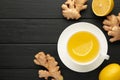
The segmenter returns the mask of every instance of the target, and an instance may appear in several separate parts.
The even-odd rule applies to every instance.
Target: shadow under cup
[[[81,65],[85,65],[93,63],[97,59],[100,57],[100,49],[101,49],[100,43],[96,36],[90,32],[86,31],[79,31],[81,32],[77,32],[71,36],[68,40],[67,47],[68,54],[70,58],[73,62]],[[107,59],[109,57],[107,56],[106,56]],[[103,57],[105,56],[101,56],[102,57]]]

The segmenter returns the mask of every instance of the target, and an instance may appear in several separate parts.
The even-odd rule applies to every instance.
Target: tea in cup
[[[100,45],[98,39],[97,40],[96,36],[89,32],[85,31],[82,31],[78,32],[72,35],[68,41],[67,48],[69,56],[75,61],[81,63],[87,63],[95,59],[98,55],[100,49]]]

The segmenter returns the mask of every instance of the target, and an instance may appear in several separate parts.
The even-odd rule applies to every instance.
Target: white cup
[[[57,47],[59,56],[62,62],[70,69],[77,72],[88,72],[93,70],[97,68],[102,64],[105,59],[107,60],[109,59],[109,55],[107,55],[108,47],[107,41],[106,38],[101,30],[96,26],[90,23],[84,22],[78,22],[80,23],[76,23],[69,26],[63,31],[59,38]],[[98,54],[94,59],[89,62],[84,63],[78,62],[73,59],[70,57],[67,49],[67,45],[68,41],[72,35],[78,32],[80,32],[81,31],[86,31],[92,33],[94,35],[95,35],[99,42],[100,48]]]

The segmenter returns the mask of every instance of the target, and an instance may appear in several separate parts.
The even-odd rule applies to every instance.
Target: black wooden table
[[[100,67],[93,71],[86,73],[79,73],[72,71],[65,66],[61,61],[58,55],[57,48],[57,42],[60,35],[63,30],[68,26],[74,23],[79,22],[89,22],[96,25],[97,26],[102,30],[107,38],[107,41],[109,38],[106,33],[103,29],[102,26],[102,22],[105,17],[98,17],[94,15],[91,8],[91,4],[92,0],[88,0],[87,5],[88,3],[88,8],[85,10],[81,12],[82,16],[83,17],[78,20],[69,20],[69,21],[64,18],[61,13],[61,4],[65,2],[65,0],[0,0],[0,80],[44,80],[38,78],[38,71],[41,67],[37,66],[33,63],[34,55],[40,51],[45,51],[43,52],[49,53],[56,58],[56,59],[59,63],[60,68],[64,77],[64,80],[98,80],[98,75],[102,68],[107,65],[111,63],[119,63],[120,65],[120,42],[111,43],[109,41],[108,43],[109,46],[108,53],[110,55],[110,59],[108,61],[104,61],[104,62]],[[113,14],[117,15],[120,10],[120,0],[114,0],[115,2],[115,6],[111,14],[113,13]]]

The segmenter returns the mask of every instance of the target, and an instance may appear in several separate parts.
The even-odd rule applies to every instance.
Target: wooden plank
[[[61,11],[61,5],[67,0],[50,0],[52,1],[46,0],[11,0],[13,1],[9,0],[0,0],[0,18],[63,18]],[[96,17],[93,13],[91,8],[92,0],[88,0],[87,5],[88,3],[88,8],[84,11],[81,12],[82,16],[82,18],[96,18]],[[112,13],[116,14],[120,11],[119,7],[120,9],[120,4],[119,6],[120,0],[115,0],[115,7]]]
[[[99,18],[97,19],[83,19],[76,21],[70,21],[72,20],[68,21],[63,19],[0,19],[0,43],[6,43],[4,44],[9,43],[57,43],[59,37],[61,33],[65,28],[71,24],[78,22],[89,22],[96,25],[97,26],[106,34],[104,35],[108,34],[103,30],[102,25],[103,18]]]
[[[38,70],[36,69],[0,69],[0,73],[1,71],[0,76],[0,80],[42,80],[44,79],[39,79],[38,76],[37,72],[38,74]]]
[[[45,79],[38,78],[38,70],[40,69],[0,69],[1,74],[0,75],[0,80],[43,80]],[[98,80],[99,73],[103,68],[104,67],[106,66],[102,66],[102,67],[93,71],[85,73],[79,73],[72,71],[68,69],[61,69],[61,72],[64,78],[64,80],[89,80],[87,79],[92,80]]]
[[[55,57],[55,58],[59,63],[59,65],[63,66],[64,68],[64,66],[61,62],[58,55],[57,51],[56,47],[57,48],[56,44],[0,44],[0,61],[1,65],[0,63],[0,68],[12,68],[10,69],[17,68],[37,68],[39,67],[35,65],[33,61],[34,59],[35,54],[36,54],[41,51],[43,51],[50,54],[54,57]]]
[[[1,74],[0,75],[0,80],[43,80],[45,79],[38,78],[38,70],[36,69],[0,69]],[[72,71],[68,69],[64,69],[60,71],[62,71],[62,74],[64,78],[64,80],[80,80],[78,79],[84,80],[88,80],[88,77],[90,80],[94,80],[98,79],[98,75],[100,70],[95,70],[91,72],[87,73],[77,73]]]
[[[33,63],[34,55],[40,51],[43,51],[52,55],[58,62],[61,68],[66,68],[61,61],[58,55],[57,49],[57,45],[55,44],[0,44],[0,67],[1,69],[5,69],[9,68],[12,69],[16,68],[21,69],[19,68],[25,69],[23,68],[28,69],[36,69],[40,67],[37,66]],[[104,66],[109,63],[113,63],[114,62],[119,63],[120,61],[120,57],[119,59],[120,54],[119,53],[120,43],[116,43],[110,44],[109,42],[109,46],[110,46],[108,50],[108,55],[110,55],[110,60],[106,61],[106,59],[103,65]]]
[[[20,42],[25,43],[35,43],[33,42],[38,43],[53,43],[57,42],[58,36],[59,36],[61,31],[66,27],[67,23],[63,22],[65,21],[63,20],[56,19],[58,20],[51,19],[53,20],[49,19],[24,19],[20,20],[22,19],[4,19],[0,20],[0,34],[1,38],[0,39],[0,43],[22,43]],[[61,25],[62,23],[66,26]]]

